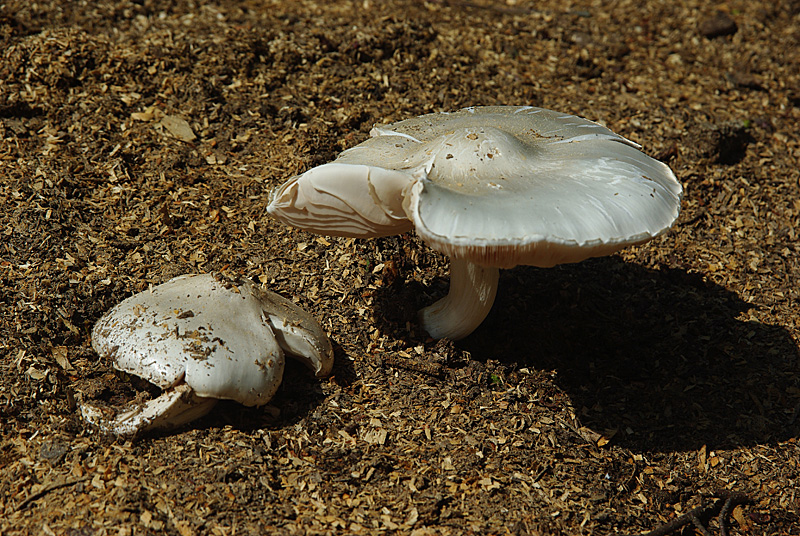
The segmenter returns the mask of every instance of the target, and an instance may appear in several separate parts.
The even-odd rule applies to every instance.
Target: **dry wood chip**
[[[196,139],[196,136],[188,122],[182,117],[174,115],[166,115],[160,120],[159,125],[165,128],[171,136],[186,142],[190,142]]]

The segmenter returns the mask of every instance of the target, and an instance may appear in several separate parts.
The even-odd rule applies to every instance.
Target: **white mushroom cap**
[[[230,399],[249,406],[265,404],[273,397],[281,382],[284,368],[284,350],[301,360],[320,376],[329,375],[333,361],[332,348],[320,325],[307,313],[289,301],[273,293],[260,290],[248,280],[234,282],[207,274],[180,276],[150,290],[139,293],[118,304],[98,321],[93,330],[93,346],[99,355],[111,357],[116,368],[143,378],[167,391],[161,398],[151,402],[150,406],[122,414],[105,428],[120,434],[134,433],[150,427],[180,424],[189,420],[176,417],[174,413],[186,412],[186,417],[197,418],[196,406],[210,399]],[[180,396],[175,395],[175,388],[185,384],[191,391]],[[82,412],[91,421],[98,411],[90,407]]]
[[[391,132],[418,136],[424,147],[419,159],[429,172],[412,187],[407,207],[419,235],[436,250],[479,264],[507,268],[519,264],[547,267],[611,253],[627,245],[646,241],[666,231],[678,217],[682,188],[668,166],[641,153],[637,145],[599,125],[583,119],[536,108],[492,107],[466,110],[452,114],[438,114],[405,121],[381,130],[383,136],[398,137]]]
[[[458,259],[485,267],[508,268],[520,264],[544,267],[610,254],[626,246],[644,242],[666,231],[678,217],[682,188],[669,167],[637,150],[638,145],[589,120],[540,108],[499,106],[469,108],[452,113],[431,114],[372,129],[369,140],[342,153],[336,160],[292,179],[276,191],[268,211],[274,216],[293,225],[325,234],[352,236],[381,236],[393,225],[401,233],[411,222],[418,233],[431,247]],[[392,214],[370,225],[370,215]],[[443,330],[451,337],[464,336],[466,327],[454,333]],[[330,177],[320,189],[314,177]],[[487,314],[485,303],[474,314]],[[335,166],[335,178],[328,170]],[[493,298],[493,292],[480,293]],[[488,270],[487,277],[497,278]]]

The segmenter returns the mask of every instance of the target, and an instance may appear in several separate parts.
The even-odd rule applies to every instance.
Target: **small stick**
[[[733,492],[726,490],[719,490],[715,495],[726,500],[725,501],[719,513],[720,536],[728,536],[727,527],[727,521],[732,508],[737,505],[751,502],[750,498],[745,494],[741,492]]]
[[[712,536],[711,534],[696,515],[689,516],[689,518],[699,532],[704,536]]]
[[[712,536],[709,531],[703,524],[700,518],[709,518],[719,515],[720,536],[728,536],[726,525],[731,509],[737,505],[747,503],[751,501],[745,493],[726,490],[718,490],[713,495],[719,499],[711,507],[703,504],[681,516],[641,536],[665,536],[690,523],[694,524],[698,531],[704,536]]]
[[[700,523],[699,516],[707,511],[707,507],[703,504],[700,506],[673,520],[641,536],[665,536],[690,523],[694,523],[696,527]],[[716,506],[716,505],[712,507],[712,511]]]
[[[20,511],[26,508],[31,503],[41,498],[52,491],[77,484],[91,479],[91,476],[86,476],[72,480],[67,480],[63,482],[49,485],[34,493],[26,498],[16,507],[16,511]]]

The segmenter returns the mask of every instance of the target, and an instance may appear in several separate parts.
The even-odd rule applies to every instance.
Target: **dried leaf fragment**
[[[163,117],[159,123],[163,127],[168,131],[170,135],[178,139],[186,142],[190,142],[196,139],[196,136],[186,120],[176,115],[168,115]]]

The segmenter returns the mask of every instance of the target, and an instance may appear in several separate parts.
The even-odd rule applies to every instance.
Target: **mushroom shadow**
[[[782,441],[800,434],[797,412],[800,408],[797,346],[785,328],[747,320],[747,311],[759,305],[747,303],[734,293],[697,275],[675,268],[655,271],[611,257],[547,270],[522,267],[504,273],[493,312],[479,330],[460,344],[477,358],[493,358],[520,367],[557,370],[556,383],[569,394],[583,424],[603,433],[616,430],[615,443],[635,450],[658,451],[693,450],[702,447],[727,448]]]
[[[286,363],[282,382],[275,396],[266,406],[256,407],[248,407],[232,401],[223,400],[205,417],[186,426],[198,429],[209,429],[230,426],[239,431],[250,432],[261,429],[274,430],[285,428],[297,424],[310,415],[322,404],[326,397],[320,384],[327,379],[320,380],[305,366],[294,359],[288,358]],[[352,361],[348,359],[345,350],[332,340],[334,351],[333,375],[339,385],[350,383],[356,376]]]
[[[687,451],[702,447],[729,448],[782,441],[800,435],[800,388],[798,348],[786,329],[747,319],[749,310],[759,305],[747,303],[729,290],[679,268],[652,270],[611,257],[547,269],[520,267],[502,272],[497,299],[489,316],[473,334],[455,344],[479,360],[495,359],[513,368],[526,367],[557,371],[555,381],[570,397],[582,424],[613,438],[614,444],[639,451]]]

